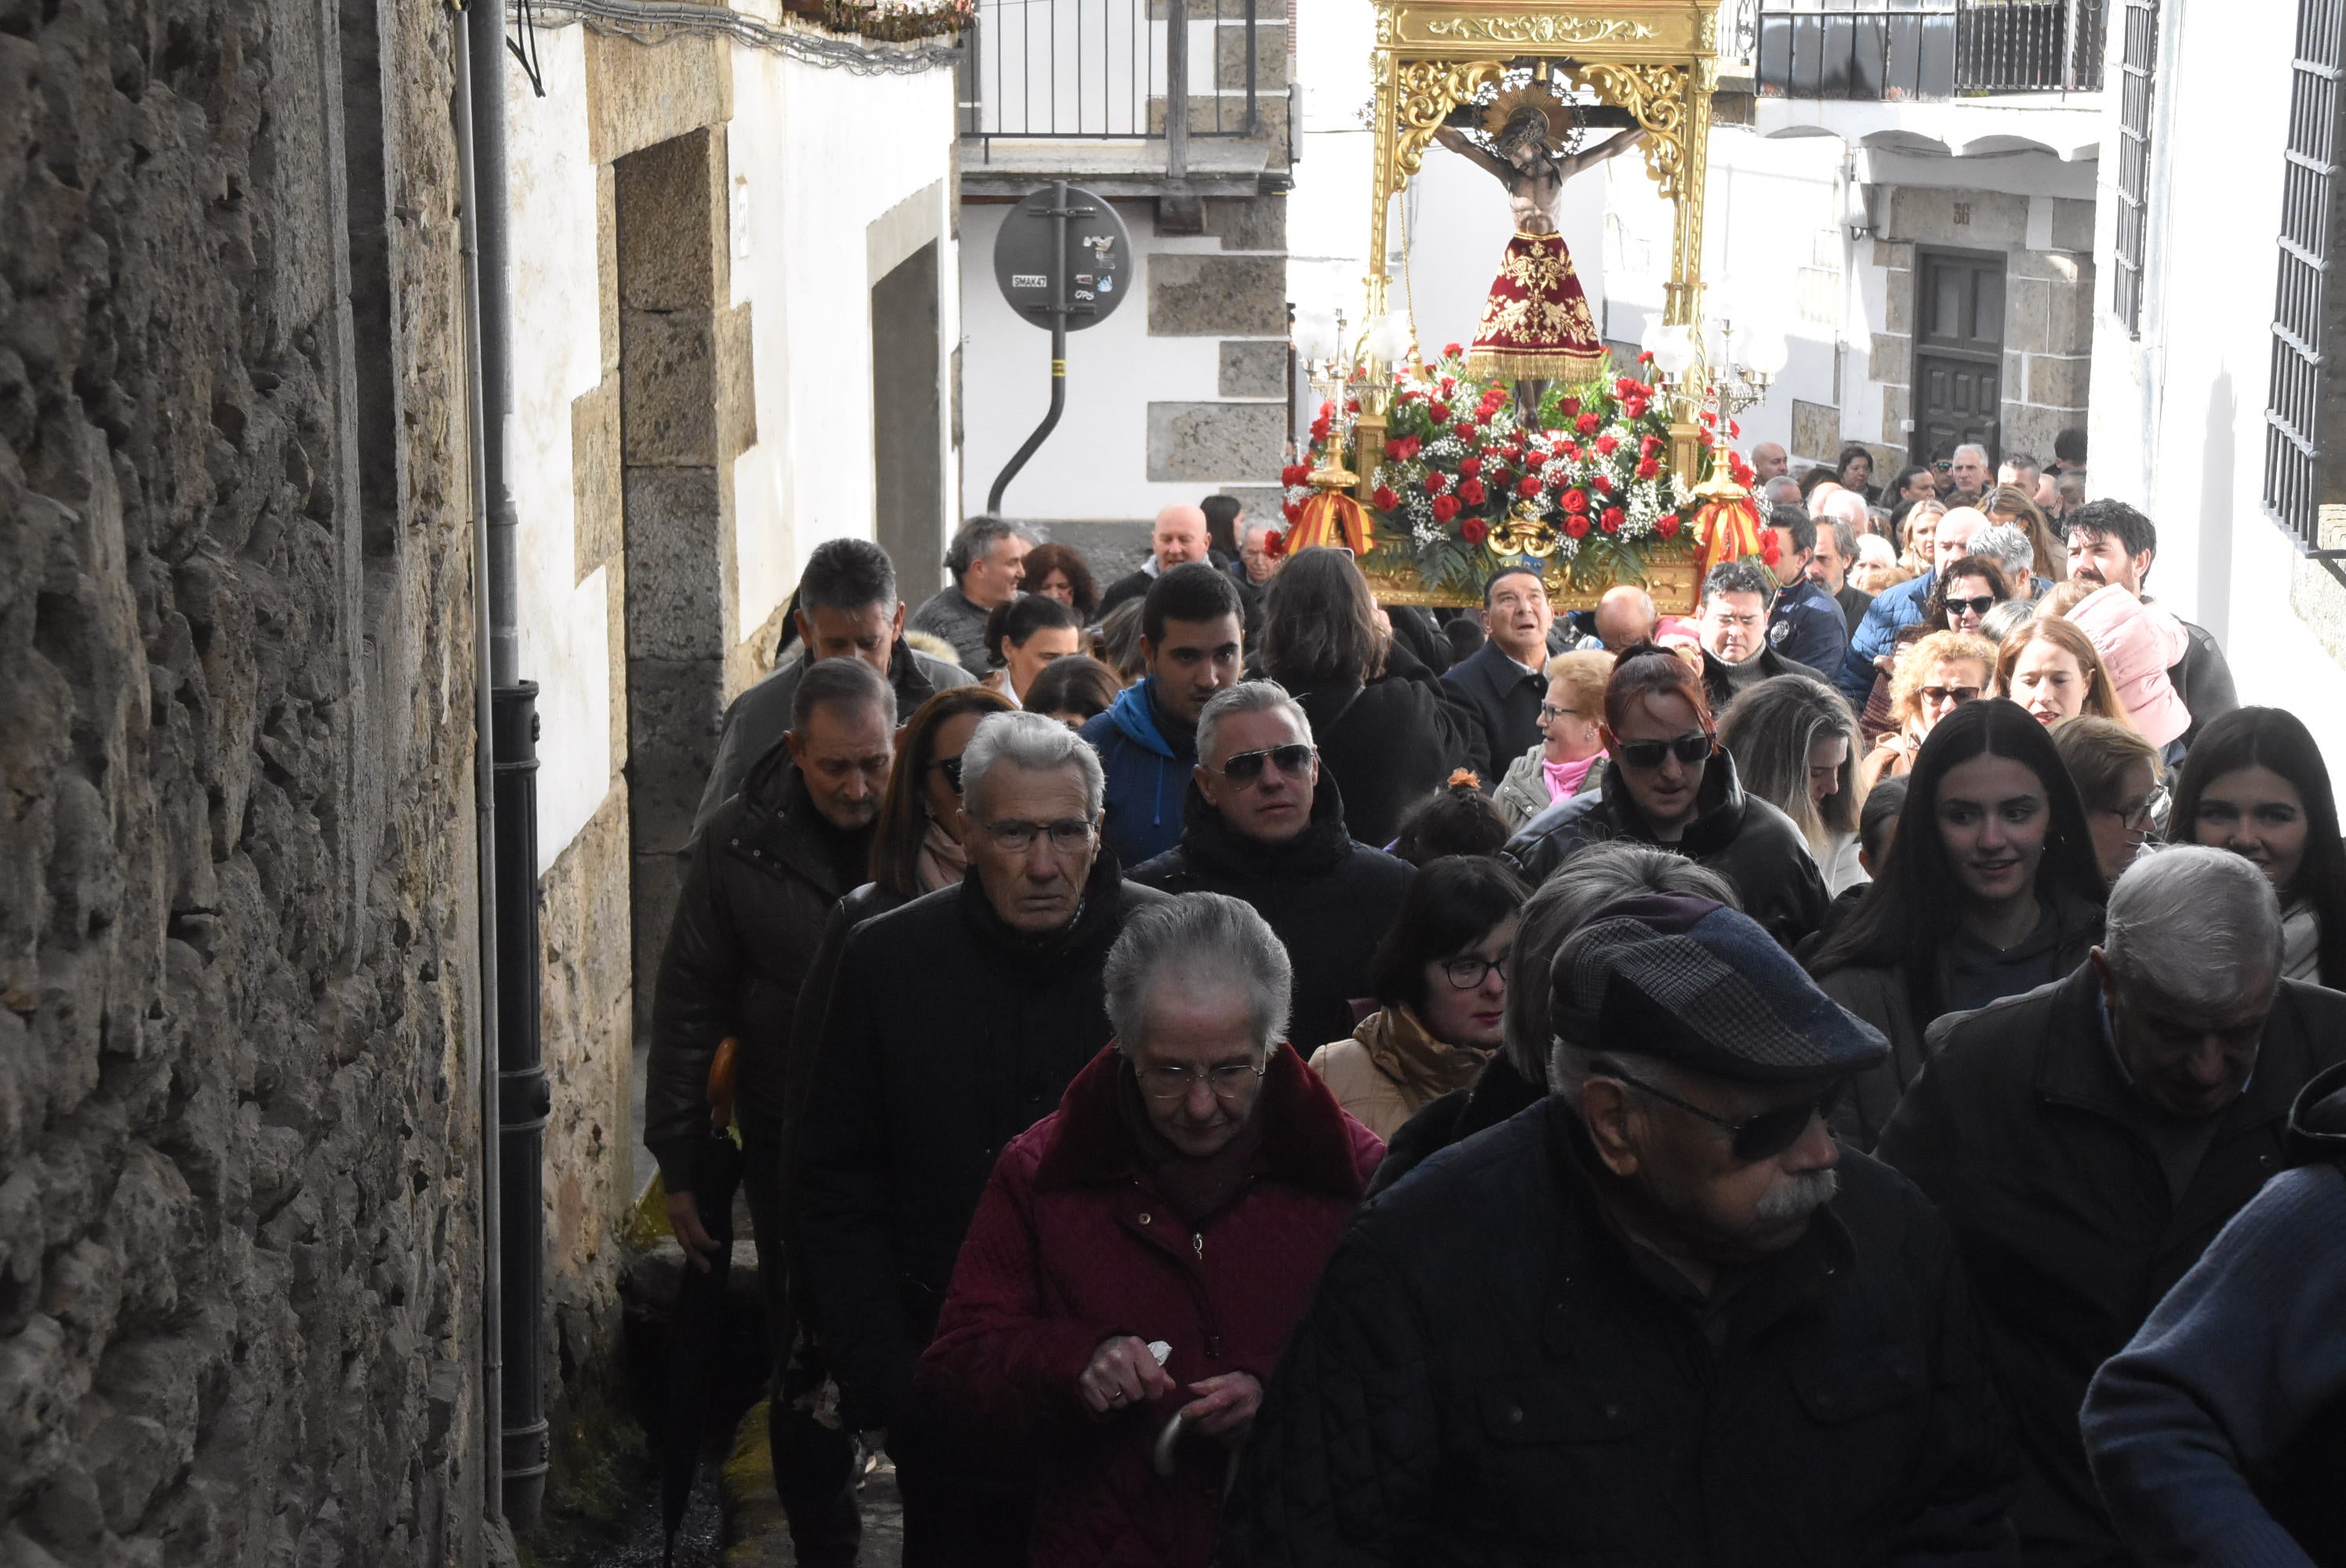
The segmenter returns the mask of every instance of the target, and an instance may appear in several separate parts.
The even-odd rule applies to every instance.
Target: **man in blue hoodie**
[[[1196,727],[1205,702],[1239,678],[1244,607],[1238,587],[1227,574],[1202,561],[1167,568],[1150,585],[1143,601],[1140,650],[1148,675],[1080,731],[1098,753],[1107,779],[1104,839],[1124,867],[1133,867],[1172,848],[1180,840],[1188,788],[1197,760]]]

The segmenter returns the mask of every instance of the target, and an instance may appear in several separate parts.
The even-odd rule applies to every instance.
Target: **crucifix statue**
[[[1466,364],[1470,374],[1514,382],[1519,405],[1527,414],[1535,410],[1550,382],[1578,383],[1600,375],[1610,363],[1556,221],[1563,185],[1571,177],[1638,146],[1647,137],[1643,129],[1630,129],[1586,150],[1564,151],[1556,121],[1569,117],[1569,107],[1555,98],[1545,78],[1535,81],[1493,103],[1485,117],[1493,144],[1489,151],[1446,125],[1434,133],[1441,145],[1483,167],[1506,188],[1516,226],[1488,295]]]

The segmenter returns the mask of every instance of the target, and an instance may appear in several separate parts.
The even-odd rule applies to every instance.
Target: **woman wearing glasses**
[[[1875,743],[1860,766],[1858,784],[1862,794],[1883,779],[1906,775],[1933,728],[1960,706],[1987,694],[1996,657],[1995,646],[1976,634],[1943,630],[1931,633],[1902,650],[1892,677],[1889,718],[1892,728]]]
[[[2105,885],[2080,798],[2045,729],[2011,702],[1984,699],[1962,704],[1933,728],[1914,761],[1897,831],[1868,893],[1808,960],[1824,993],[1891,1040],[1891,1058],[1860,1076],[1833,1123],[1846,1142],[1868,1151],[1925,1059],[1925,1031],[1941,1014],[1977,1008],[2071,974],[2102,936]]]
[[[2055,748],[2077,788],[2092,835],[2097,864],[2106,881],[2113,881],[2135,860],[2164,822],[2168,806],[2159,751],[2135,728],[2106,719],[2080,716],[2052,731]]]
[[[1623,840],[1672,849],[1721,874],[1736,889],[1747,912],[1789,949],[1820,928],[1829,901],[1824,881],[1799,830],[1780,809],[1745,792],[1731,757],[1719,746],[1701,675],[1664,647],[1642,644],[1622,653],[1606,685],[1601,734],[1609,759],[1600,788],[1557,802],[1535,817],[1501,853],[1534,886],[1589,844]]]
[[[1323,1044],[1310,1060],[1345,1110],[1385,1140],[1423,1105],[1454,1090],[1471,1087],[1502,1041],[1505,1013],[1507,964],[1526,891],[1520,879],[1494,860],[1452,855],[1422,866],[1372,960],[1372,977],[1378,1008],[1345,1039]]]
[[[1924,600],[1921,619],[1897,630],[1892,660],[1878,661],[1877,676],[1859,719],[1862,732],[1872,742],[1896,729],[1900,722],[1893,715],[1896,669],[1904,649],[1933,633],[1950,631],[1983,636],[1986,616],[2013,596],[2002,566],[1984,556],[1969,555],[1960,558],[1938,576],[1935,585]]]
[[[1511,830],[1518,829],[1554,802],[1601,786],[1605,765],[1602,728],[1604,692],[1616,656],[1600,650],[1566,652],[1550,657],[1545,668],[1547,688],[1539,711],[1543,739],[1512,762],[1492,798]]]
[[[2332,785],[2318,746],[2301,720],[2284,709],[2249,706],[2212,719],[2197,737],[2178,779],[2169,834],[2174,840],[2231,850],[2256,863],[2272,884],[2283,906],[2283,976],[2346,991],[2346,855]]]

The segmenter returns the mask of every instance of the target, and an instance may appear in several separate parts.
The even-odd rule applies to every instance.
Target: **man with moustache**
[[[2130,1561],[2092,1480],[2079,1420],[2089,1383],[2231,1218],[2285,1163],[2290,1103],[2310,1078],[2346,1059],[2346,995],[2280,977],[2280,911],[2269,881],[2253,864],[2225,850],[2194,846],[2144,852],[2119,878],[2108,897],[2105,942],[2067,978],[1933,1023],[1926,1034],[1927,1063],[1883,1130],[1876,1152],[1929,1195],[1953,1232],[1978,1301],[1993,1371],[2013,1419],[2024,1470],[2012,1516],[2031,1564],[2083,1565]]]
[[[2139,511],[2121,502],[2105,500],[2089,503],[2065,515],[2068,574],[2072,580],[2124,587],[2139,598],[2148,599],[2145,584],[2157,549],[2156,524]],[[2189,711],[2192,723],[2181,738],[2187,748],[2205,723],[2239,706],[2234,678],[2220,646],[2206,628],[2185,621],[2189,641],[2183,657],[2168,671],[2169,680]]]
[[[1560,949],[1550,972],[1548,1092],[1542,1102],[1420,1166],[1366,1208],[1339,1245],[1264,1400],[1225,1517],[1224,1568],[1280,1564],[1821,1563],[2013,1563],[2009,1449],[1952,1239],[1920,1192],[1888,1168],[1835,1145],[1824,1119],[1847,1078],[1884,1057],[1882,1036],[1831,1003],[1763,930],[1740,913],[1693,894],[1637,893],[1599,909]]]

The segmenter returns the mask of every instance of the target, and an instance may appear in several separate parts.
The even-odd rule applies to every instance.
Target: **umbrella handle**
[[[1178,1412],[1172,1416],[1157,1439],[1153,1452],[1153,1469],[1160,1478],[1170,1479],[1175,1474],[1176,1451],[1186,1426],[1185,1414]]]
[[[731,1124],[739,1058],[739,1044],[736,1037],[729,1035],[721,1040],[711,1060],[708,1076],[707,1092],[712,1126],[721,1133]]]

